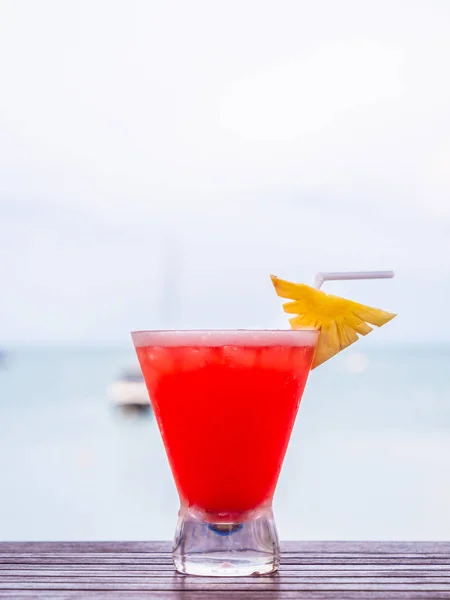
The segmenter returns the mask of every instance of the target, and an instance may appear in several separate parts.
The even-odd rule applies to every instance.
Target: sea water
[[[368,346],[362,342],[312,372],[308,382],[276,493],[274,509],[281,539],[449,540],[450,534],[450,345]],[[150,415],[125,415],[113,408],[107,389],[124,367],[137,365],[132,344],[121,347],[11,347],[0,371],[0,540],[124,540],[171,539],[175,529],[178,499],[156,425]]]

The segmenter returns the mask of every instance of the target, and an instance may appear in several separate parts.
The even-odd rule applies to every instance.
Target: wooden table
[[[230,579],[184,576],[173,572],[170,553],[170,544],[166,542],[50,543],[0,543],[0,598],[26,598],[80,600],[103,598],[107,599],[202,600],[290,600],[363,599],[367,600],[450,599],[450,543],[352,542],[289,542],[282,544],[282,564],[279,572],[269,576]]]

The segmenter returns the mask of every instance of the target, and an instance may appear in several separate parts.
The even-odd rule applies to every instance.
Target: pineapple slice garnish
[[[392,319],[397,315],[385,311],[360,304],[347,299],[329,294],[304,284],[297,284],[284,280],[272,275],[271,279],[278,296],[292,300],[282,305],[285,313],[297,315],[289,319],[292,329],[313,328],[320,330],[315,356],[312,366],[314,368],[318,366],[358,340],[358,335],[366,335],[373,330],[368,323],[380,327]]]

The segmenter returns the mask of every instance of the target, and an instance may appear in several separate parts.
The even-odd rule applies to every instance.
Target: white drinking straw
[[[315,287],[319,290],[325,281],[336,280],[349,280],[372,279],[386,279],[394,277],[394,271],[364,271],[362,272],[320,272],[316,274],[315,283]]]

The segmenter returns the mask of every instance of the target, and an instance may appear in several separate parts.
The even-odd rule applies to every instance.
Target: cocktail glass
[[[183,573],[201,575],[232,576],[271,573],[279,566],[279,543],[272,510],[272,500],[302,395],[310,370],[319,333],[312,329],[299,330],[171,331],[140,331],[131,333],[180,499],[180,509],[173,549],[174,568]]]

